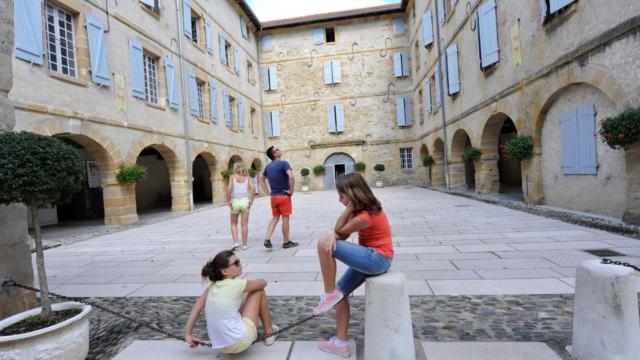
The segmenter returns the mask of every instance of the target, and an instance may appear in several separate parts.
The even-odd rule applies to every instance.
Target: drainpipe
[[[177,35],[179,50],[180,73],[181,81],[182,108],[184,128],[185,156],[185,162],[187,173],[187,188],[189,203],[189,209],[190,211],[194,209],[192,182],[193,180],[191,158],[191,153],[189,135],[189,118],[186,101],[187,97],[185,93],[186,87],[184,73],[185,70],[184,63],[182,37],[182,29],[180,15],[180,0],[175,0],[176,8],[176,21],[178,26],[177,31]]]
[[[438,55],[437,62],[439,77],[435,80],[438,82],[440,93],[441,118],[444,141],[444,160],[445,180],[447,191],[450,191],[450,182],[448,158],[448,141],[446,127],[445,105],[444,88],[442,79],[443,77],[442,54],[442,49],[440,33],[440,28],[441,24],[438,15],[438,1],[434,2],[437,26],[436,27],[436,33],[437,53]]]

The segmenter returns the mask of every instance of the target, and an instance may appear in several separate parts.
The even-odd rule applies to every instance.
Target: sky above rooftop
[[[400,2],[400,0],[246,0],[247,3],[261,22],[282,19],[339,11],[362,8],[390,4],[395,4]]]

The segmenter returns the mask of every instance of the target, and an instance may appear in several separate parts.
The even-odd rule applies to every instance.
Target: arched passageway
[[[136,183],[135,189],[136,197],[136,206],[138,214],[153,211],[164,210],[162,209],[170,210],[172,206],[172,192],[169,168],[165,158],[161,152],[154,146],[150,146],[143,149],[138,156],[135,163],[146,168],[146,177],[142,180]]]
[[[353,172],[353,166],[355,162],[352,157],[344,153],[333,153],[326,159],[324,163],[325,169],[324,180],[324,184],[323,188],[326,190],[335,189],[335,181],[337,177],[343,174],[349,173]]]
[[[463,154],[465,149],[472,146],[470,138],[465,130],[460,129],[455,132],[452,140],[450,160],[450,179],[452,188],[458,188],[462,187],[471,188],[475,188],[475,167],[473,162],[463,162]]]
[[[192,173],[193,181],[192,185],[193,189],[193,198],[194,204],[201,204],[212,203],[213,196],[212,175],[211,169],[216,164],[209,164],[205,158],[200,153],[193,162]]]
[[[476,175],[477,185],[477,191],[482,194],[507,193],[515,196],[515,198],[522,198],[522,183],[521,166],[520,162],[508,158],[504,150],[504,146],[514,137],[517,136],[518,132],[514,122],[509,116],[503,113],[498,113],[491,116],[487,121],[484,127],[481,138],[481,145],[482,157],[479,163],[479,168]]]
[[[420,163],[423,164],[425,158],[430,155],[426,144],[422,144],[420,150]],[[432,166],[428,166],[430,167],[425,167],[425,185],[431,185],[432,181]]]
[[[433,150],[433,156],[435,163],[432,170],[432,186],[445,186],[446,184],[445,174],[444,159],[444,144],[442,139],[438,138],[434,141]]]

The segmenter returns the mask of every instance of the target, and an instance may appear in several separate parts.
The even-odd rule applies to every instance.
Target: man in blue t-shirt
[[[292,212],[292,207],[291,198],[294,192],[294,187],[295,181],[292,170],[288,162],[281,160],[282,152],[273,146],[267,149],[266,154],[271,161],[265,168],[260,178],[260,184],[265,193],[270,194],[271,205],[273,217],[268,227],[264,246],[269,249],[273,247],[270,239],[281,216],[283,220],[282,225],[283,241],[284,239],[283,248],[288,248],[298,246],[298,243],[289,240],[289,217]],[[266,185],[265,178],[269,181],[270,192]]]

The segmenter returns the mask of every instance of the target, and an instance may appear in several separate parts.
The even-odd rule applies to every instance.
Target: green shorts
[[[247,198],[244,198],[240,199],[233,199],[232,202],[231,210],[231,214],[238,214],[241,212],[245,213],[248,212],[249,208],[249,199]]]

